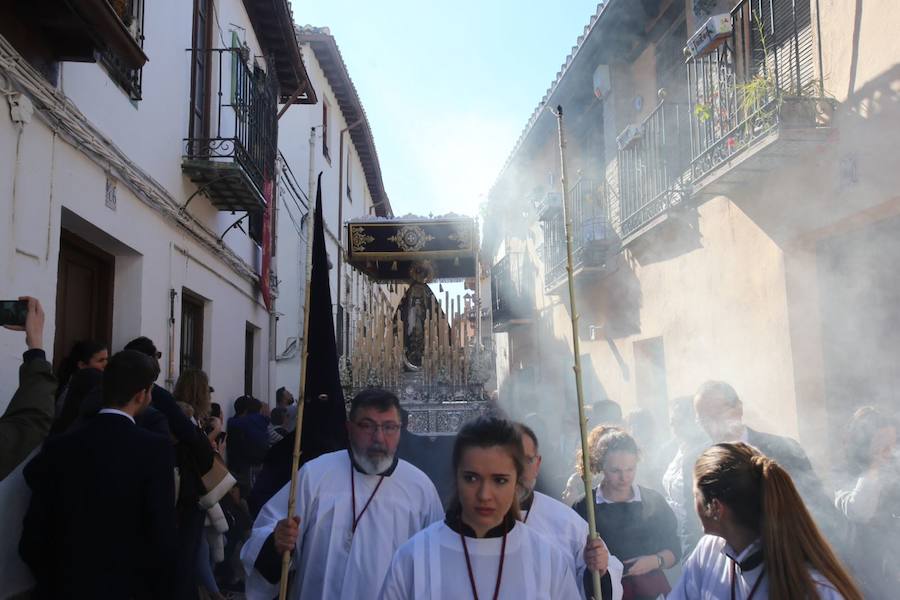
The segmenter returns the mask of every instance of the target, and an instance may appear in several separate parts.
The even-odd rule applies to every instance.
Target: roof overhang
[[[478,248],[478,238],[475,220],[470,217],[441,217],[432,219],[422,218],[411,218],[349,221],[347,225],[348,263],[378,281],[428,281],[470,278],[476,276],[476,260]]]
[[[297,104],[314,104],[318,101],[302,59],[300,47],[296,39],[293,20],[288,0],[242,0],[258,40],[264,51],[274,59],[274,66],[280,88],[280,103],[291,102]]]
[[[375,214],[384,217],[392,216],[393,212],[387,195],[385,191],[378,157],[371,128],[360,99],[334,37],[324,28],[305,27],[298,32],[298,41],[302,44],[308,44],[324,72],[337,101],[345,122],[350,126],[349,135],[361,162],[373,204]]]

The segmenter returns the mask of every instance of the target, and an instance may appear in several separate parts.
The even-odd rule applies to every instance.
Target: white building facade
[[[37,296],[47,313],[43,344],[56,365],[75,340],[91,338],[107,342],[112,353],[140,334],[151,338],[162,353],[160,383],[171,387],[183,369],[200,368],[208,373],[218,401],[229,414],[234,398],[246,392],[270,402],[275,388],[273,344],[275,321],[262,292],[275,278],[266,277],[266,204],[272,196],[283,197],[277,147],[277,111],[290,103],[288,114],[312,113],[317,99],[303,65],[287,0],[199,0],[163,2],[133,0],[97,4],[103,8],[54,8],[39,13],[19,4],[0,10],[0,212],[6,216],[0,238],[0,299]],[[25,345],[21,333],[0,332],[0,410],[4,410],[17,385],[16,371]],[[281,235],[281,248],[299,244],[296,232]],[[66,23],[66,32],[52,29]]]
[[[286,112],[280,122],[280,148],[302,193],[299,198],[279,197],[277,231],[278,325],[276,339],[276,377],[278,386],[284,386],[296,396],[299,390],[300,372],[300,351],[303,332],[303,309],[307,224],[304,218],[309,199],[314,204],[318,173],[322,174],[321,185],[326,244],[330,268],[331,296],[339,355],[344,353],[354,313],[359,312],[369,293],[388,294],[385,286],[371,284],[346,264],[346,222],[355,218],[392,216],[390,203],[385,192],[373,134],[360,99],[335,39],[327,28],[306,27],[298,30],[297,38],[303,52],[303,59],[318,100],[315,106]],[[292,186],[281,186],[286,191]]]

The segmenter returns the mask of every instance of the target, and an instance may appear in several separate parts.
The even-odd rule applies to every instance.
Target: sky
[[[327,26],[336,40],[372,127],[386,189],[395,214],[441,215],[450,212],[475,216],[528,120],[597,7],[596,0],[562,0],[556,3],[527,0],[496,0],[437,2],[426,0],[383,0],[372,2],[341,0],[315,1],[291,0],[295,21],[301,25]]]

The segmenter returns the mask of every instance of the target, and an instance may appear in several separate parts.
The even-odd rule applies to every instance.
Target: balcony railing
[[[662,102],[630,134],[626,140],[621,137],[618,155],[619,192],[621,230],[623,237],[627,237],[683,199],[684,188],[683,174],[688,166],[688,155],[689,147],[687,111],[684,105]]]
[[[547,220],[551,218],[562,211],[562,200],[561,195],[558,191],[552,190],[538,196],[534,201],[534,204],[538,215],[541,220]]]
[[[782,127],[816,127],[815,96],[821,95],[815,75],[812,25],[809,2],[802,0],[741,0],[731,12],[732,34],[712,52],[687,61],[691,109],[692,181],[703,179],[722,164]]]
[[[127,93],[132,100],[142,100],[142,68],[136,64],[142,65],[143,61],[133,48],[129,52],[124,53],[116,47],[107,44],[97,56],[116,83]],[[143,32],[144,22],[144,0],[112,0],[108,3],[139,49],[143,48],[144,36]],[[132,46],[128,43],[126,47]]]
[[[590,179],[580,179],[569,192],[569,201],[571,209],[573,244],[573,259],[575,270],[584,267],[601,267],[605,261],[609,249],[617,243],[617,238],[610,224],[607,186]],[[543,256],[545,275],[545,288],[549,291],[559,286],[566,279],[567,258],[564,214],[561,210],[542,222],[544,235]]]
[[[493,328],[495,332],[507,331],[512,325],[530,320],[533,315],[535,303],[534,287],[535,273],[534,267],[527,253],[523,252],[514,252],[506,255],[491,268],[491,295]]]
[[[277,85],[274,76],[267,75],[261,68],[247,66],[250,59],[241,48],[195,49],[191,51],[193,65],[203,64],[211,76],[208,114],[204,100],[192,99],[189,137],[185,138],[185,152],[182,169],[197,183],[208,187],[210,200],[221,210],[253,210],[263,207],[263,184],[265,179],[274,177],[274,166],[277,149]],[[203,87],[202,77],[196,77],[195,87]]]

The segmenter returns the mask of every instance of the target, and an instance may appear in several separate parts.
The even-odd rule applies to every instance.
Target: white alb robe
[[[400,547],[395,555],[381,589],[380,600],[454,600],[473,597],[461,537],[441,520],[418,533]],[[576,600],[581,598],[568,562],[556,545],[519,521],[507,535],[506,552],[498,599],[506,600]],[[503,537],[481,538],[465,538],[471,560],[473,573],[479,598],[492,598],[496,583]]]
[[[731,577],[732,557],[739,562],[745,560],[760,548],[760,540],[755,541],[741,553],[737,555],[720,536],[704,535],[684,564],[682,577],[667,597],[667,600],[718,600],[731,598]],[[742,572],[740,568],[735,568],[735,600],[746,600],[764,569],[762,564],[755,568]],[[836,591],[817,571],[811,570],[811,574],[816,584],[820,600],[843,600],[843,596]],[[757,600],[768,599],[768,578],[763,574],[763,578],[753,597]]]
[[[363,600],[376,598],[393,555],[397,548],[414,534],[435,521],[443,519],[443,510],[434,485],[424,473],[401,459],[392,474],[386,477],[359,523],[348,550],[346,543],[352,527],[351,463],[348,451],[342,450],[321,456],[304,465],[298,475],[296,513],[300,518],[300,530],[292,568],[297,570],[287,597],[293,600],[351,599]],[[254,524],[251,536],[242,549],[241,556],[247,574],[246,595],[247,599],[270,600],[278,594],[278,586],[267,581],[254,567],[261,548],[279,521],[286,517],[290,486],[289,482],[261,510]],[[362,510],[379,481],[379,476],[367,475],[354,470],[357,516]]]
[[[547,495],[534,491],[532,503],[529,511],[523,512],[522,517],[527,527],[534,529],[556,545],[569,560],[569,564],[579,589],[583,589],[583,577],[586,566],[584,560],[584,549],[588,537],[589,525],[574,509]],[[624,568],[617,556],[609,555],[608,568],[612,585],[612,600],[620,600],[623,593],[621,581]]]

